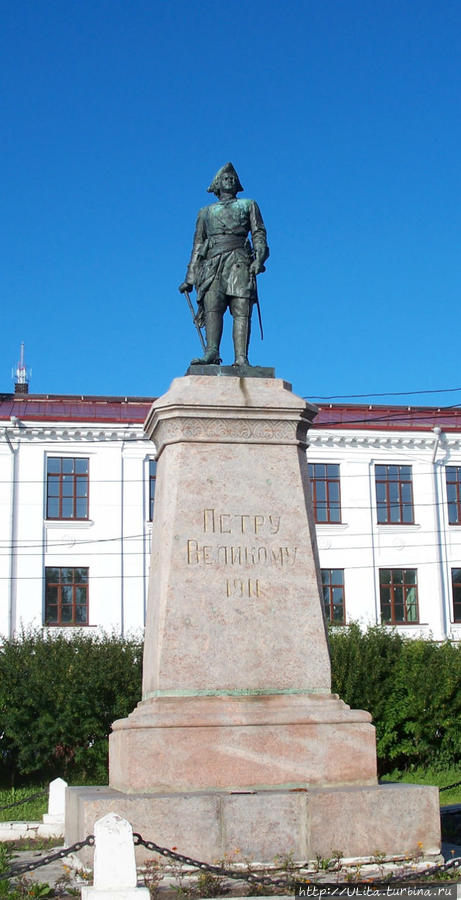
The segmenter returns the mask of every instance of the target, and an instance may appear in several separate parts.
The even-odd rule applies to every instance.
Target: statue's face
[[[220,190],[234,194],[236,194],[237,186],[237,179],[235,175],[231,172],[225,172],[220,179]]]

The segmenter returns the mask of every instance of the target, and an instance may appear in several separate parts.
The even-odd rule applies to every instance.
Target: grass
[[[47,812],[48,802],[48,796],[46,795],[31,801],[27,801],[17,806],[4,810],[0,808],[0,822],[11,821],[41,821],[43,814]],[[41,784],[18,788],[0,789],[0,807],[25,799],[42,790],[47,789],[47,785]]]
[[[442,788],[446,785],[461,782],[461,768],[453,768],[442,770],[416,768],[410,771],[402,771],[396,770],[384,776],[381,780],[383,782],[389,782],[412,783],[432,785]],[[445,790],[440,793],[440,805],[443,806],[452,804],[461,803],[461,785],[450,790]]]
[[[47,851],[57,847],[62,847],[63,843],[63,837],[50,837],[48,838],[38,837],[36,838],[19,838],[13,841],[9,841],[8,844],[9,849],[14,851],[39,850]]]
[[[395,770],[382,777],[381,782],[417,783],[437,786],[441,788],[446,785],[461,781],[461,769],[453,768],[442,770],[416,768],[411,771],[405,771]],[[43,813],[47,813],[48,797],[46,795],[35,800],[26,802],[10,809],[0,811],[0,822],[11,821],[41,821]],[[0,807],[16,801],[24,799],[42,790],[47,789],[47,785],[39,784],[26,787],[5,789],[0,789]],[[461,785],[448,791],[442,791],[440,795],[440,806],[461,803]]]

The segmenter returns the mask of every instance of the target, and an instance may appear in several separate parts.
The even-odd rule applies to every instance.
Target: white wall
[[[12,555],[4,549],[0,558],[1,592],[0,633],[10,633],[8,577],[10,565],[14,566],[12,626],[15,633],[24,626],[42,627],[44,607],[44,570],[46,566],[81,566],[89,568],[89,627],[126,634],[140,631],[144,625],[144,613],[149,569],[151,525],[148,521],[148,458],[154,456],[154,445],[144,437],[142,426],[130,426],[122,431],[106,426],[97,428],[42,423],[40,428],[23,426],[9,430],[12,448],[16,448],[17,481],[14,499],[14,518],[17,553]],[[46,520],[46,468],[48,456],[89,458],[89,520]],[[5,549],[11,546],[11,476],[13,455],[6,440],[0,442],[0,512],[1,534],[5,536]]]
[[[311,432],[311,445],[306,453],[310,462],[332,462],[340,465],[342,516],[342,524],[317,525],[321,568],[344,568],[346,621],[356,620],[365,625],[380,623],[379,568],[417,568],[419,612],[419,624],[399,626],[399,631],[410,636],[422,635],[436,639],[461,639],[461,625],[453,624],[451,581],[451,568],[461,564],[461,527],[449,525],[446,501],[445,468],[446,464],[461,465],[461,447],[457,436],[443,435],[437,447],[436,463],[433,459],[437,441],[435,434],[428,431],[417,433],[317,429]],[[415,525],[377,525],[374,468],[376,464],[412,465]],[[437,477],[437,494],[434,486]]]
[[[13,518],[14,500],[13,494],[14,488],[14,471],[15,447],[9,435],[9,429],[3,427],[0,431],[0,634],[7,634],[9,629],[9,613],[14,582],[12,578],[12,557],[11,548],[13,537],[14,522]]]
[[[90,571],[89,598],[89,627],[129,634],[143,629],[150,558],[149,485],[149,459],[154,457],[154,446],[144,436],[141,425],[122,426],[40,422],[0,428],[0,634],[10,633],[10,604],[12,627],[16,632],[23,626],[43,626],[44,566],[88,566]],[[452,623],[451,567],[461,566],[461,526],[449,525],[446,504],[445,465],[461,465],[461,441],[456,434],[441,436],[433,464],[436,436],[430,431],[417,433],[386,431],[331,430],[316,428],[310,432],[309,462],[333,462],[340,465],[342,524],[317,525],[321,567],[345,569],[346,621],[357,620],[364,625],[380,622],[379,568],[417,568],[420,624],[398,627],[405,634],[461,640],[461,625]],[[47,456],[89,457],[89,521],[45,521]],[[377,525],[374,467],[378,463],[412,465],[415,525]],[[18,550],[10,554],[12,538]],[[12,484],[14,464],[17,481]]]

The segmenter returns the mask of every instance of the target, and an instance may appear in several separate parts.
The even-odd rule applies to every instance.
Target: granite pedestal
[[[66,838],[74,840],[91,830],[91,819],[116,810],[149,840],[176,846],[181,852],[210,860],[239,847],[247,857],[267,863],[277,854],[292,852],[303,859],[340,850],[346,856],[368,856],[377,850],[391,856],[438,853],[440,838],[437,789],[428,787],[377,786],[375,734],[369,713],[351,709],[331,692],[330,664],[321,597],[320,573],[310,499],[306,454],[307,432],[316,412],[279,379],[190,375],[175,380],[167,394],[154,403],[144,428],[156,447],[158,459],[148,608],[143,669],[143,699],[129,717],[114,723],[109,745],[110,789],[71,789]]]

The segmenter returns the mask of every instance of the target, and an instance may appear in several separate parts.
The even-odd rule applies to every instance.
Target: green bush
[[[0,784],[44,783],[59,775],[71,782],[107,782],[108,737],[112,721],[130,714],[141,696],[142,645],[140,641],[111,636],[97,636],[84,631],[74,632],[71,638],[62,633],[34,631],[0,643]],[[460,766],[461,749],[461,647],[450,643],[438,644],[420,639],[406,639],[390,628],[371,628],[363,634],[356,623],[344,629],[331,628],[330,633],[333,690],[352,707],[371,711],[376,729],[379,773],[419,767],[438,769]]]
[[[461,754],[461,647],[448,643],[439,644],[422,639],[404,638],[392,629],[375,626],[362,634],[358,624],[353,624],[346,629],[330,629],[333,689],[352,707],[365,709],[371,712],[376,727],[378,764],[380,775],[399,767],[406,769],[417,766],[441,768],[459,765]]]
[[[0,781],[12,784],[29,776],[35,781],[61,776],[68,780],[107,781],[107,740],[112,722],[130,713],[141,697],[141,677],[142,647],[140,641],[123,639],[117,636],[99,636],[77,631],[69,638],[63,633],[31,631],[11,640],[4,640],[0,646]]]

